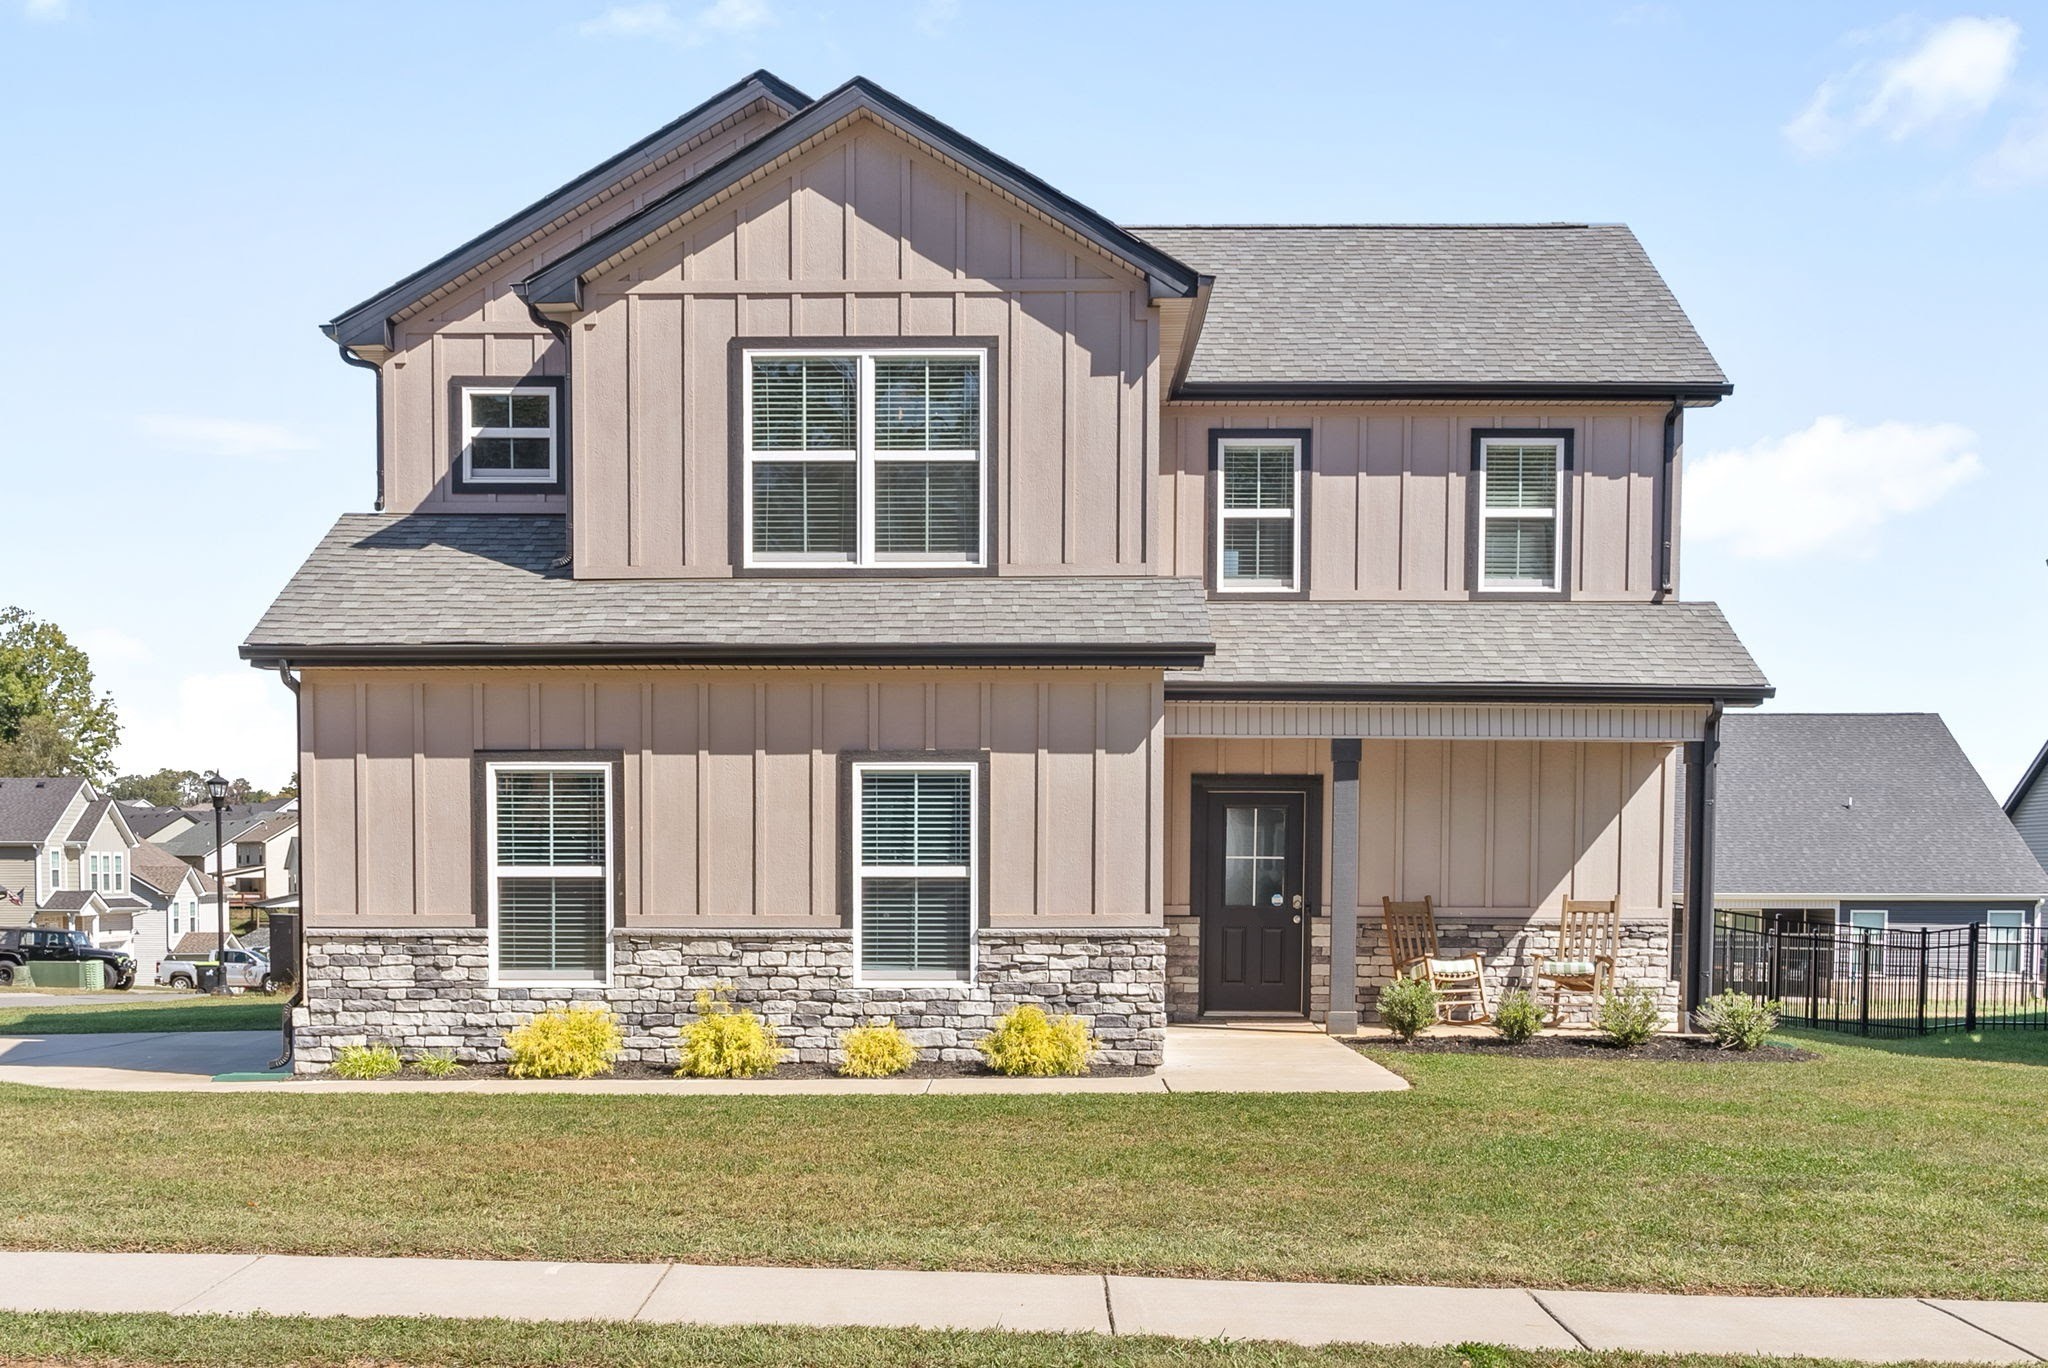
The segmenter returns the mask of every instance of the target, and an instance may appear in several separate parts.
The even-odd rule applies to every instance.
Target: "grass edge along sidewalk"
[[[155,998],[124,1002],[113,994],[80,995],[74,1002],[17,1004],[9,1001],[8,995],[0,991],[0,1036],[28,1036],[141,1032],[224,1031],[280,1031],[284,995],[237,994],[221,997],[197,994],[171,999]]]

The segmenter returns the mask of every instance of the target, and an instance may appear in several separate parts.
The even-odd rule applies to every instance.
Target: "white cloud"
[[[1760,558],[1785,558],[1825,551],[1870,554],[1875,531],[1892,518],[1926,509],[1982,470],[1972,431],[1959,425],[1888,422],[1859,427],[1838,416],[1825,416],[1797,433],[1761,441],[1745,449],[1709,453],[1685,473],[1685,529],[1703,540],[1725,542],[1736,555]]]
[[[115,759],[116,772],[148,774],[162,768],[207,770],[217,766],[228,777],[245,777],[260,788],[278,788],[297,767],[295,714],[290,694],[274,673],[244,670],[186,676],[171,689],[138,690],[131,687],[116,694],[123,731]]]
[[[1856,64],[1823,80],[1805,107],[1781,131],[1800,153],[1815,157],[1836,151],[1864,133],[1877,133],[1895,142],[1982,116],[2008,88],[2019,57],[2021,28],[2009,18],[1964,16],[1918,31],[1918,41],[1906,50]]]
[[[24,15],[27,19],[49,22],[58,22],[68,17],[69,9],[69,0],[23,0],[22,8]]]
[[[2048,102],[2044,102],[2033,115],[2016,121],[2008,129],[1999,144],[1978,162],[1975,171],[1977,182],[1988,189],[2005,189],[2048,180]]]
[[[271,459],[317,450],[318,442],[281,424],[256,421],[171,415],[145,415],[137,420],[137,425],[146,436],[178,454],[245,459]]]
[[[687,16],[679,16],[666,0],[650,0],[646,3],[612,5],[595,18],[580,25],[578,30],[587,36],[661,39],[696,47],[712,38],[741,36],[777,22],[767,0],[716,0]]]
[[[938,36],[951,26],[960,13],[960,0],[923,0],[915,14],[913,22],[918,31],[928,36]]]

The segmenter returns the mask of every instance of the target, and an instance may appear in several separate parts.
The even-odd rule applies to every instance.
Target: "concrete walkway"
[[[82,1090],[282,1093],[379,1092],[648,1094],[661,1096],[845,1094],[908,1095],[1205,1092],[1243,1093],[1400,1091],[1409,1087],[1405,1080],[1302,1021],[1168,1027],[1164,1067],[1146,1076],[1035,1079],[980,1076],[867,1080],[835,1079],[683,1080],[664,1079],[518,1080],[500,1078],[358,1081],[321,1078],[215,1082],[217,1075],[261,1071],[278,1049],[278,1036],[270,1032],[141,1033],[0,1037],[0,1082]]]
[[[1826,1357],[1874,1362],[1928,1361],[2015,1364],[2048,1360],[2048,1304],[1886,1299],[1704,1297],[1622,1293],[1186,1280],[1113,1276],[706,1266],[665,1263],[613,1264],[242,1255],[0,1252],[0,1310],[336,1316],[410,1315],[537,1320],[605,1320],[725,1325],[780,1324],[1057,1331],[1335,1343],[1442,1345],[1475,1342],[1538,1350],[1614,1349],[1644,1352]]]

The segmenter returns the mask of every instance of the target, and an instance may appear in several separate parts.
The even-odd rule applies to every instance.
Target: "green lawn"
[[[1069,1270],[1466,1284],[2048,1299],[2048,1145],[2042,1144],[2048,1037],[2011,1035],[1987,1041],[1878,1046],[1817,1039],[1821,1062],[1765,1065],[1512,1060],[1470,1055],[1400,1056],[1417,1088],[1402,1094],[1293,1096],[724,1097],[366,1094],[114,1095],[0,1087],[0,1247],[225,1250]],[[233,1156],[231,1201],[207,1181],[219,1156]]]
[[[524,1368],[544,1364],[575,1364],[582,1368],[1353,1368],[1739,1368],[1760,1363],[1818,1368],[1825,1360],[1767,1360],[1618,1353],[1537,1353],[1482,1346],[1441,1349],[1358,1347],[1305,1348],[1255,1341],[1209,1342],[1070,1334],[686,1327],[633,1324],[539,1324],[490,1320],[249,1318],[0,1313],[1,1362],[95,1366],[233,1364],[241,1368],[412,1368],[456,1364],[471,1368]]]
[[[279,1030],[284,996],[247,993],[223,997],[196,994],[175,999],[124,1001],[98,994],[61,1004],[10,1005],[5,994],[0,994],[0,1035],[26,1035],[213,1030]]]

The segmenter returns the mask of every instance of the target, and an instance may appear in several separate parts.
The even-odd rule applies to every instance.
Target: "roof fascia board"
[[[1279,684],[1267,685],[1204,684],[1197,682],[1170,682],[1165,693],[1168,701],[1349,702],[1534,701],[1568,703],[1675,703],[1753,706],[1775,695],[1774,686],[1689,686],[1478,684],[1334,685]]]
[[[388,346],[389,321],[395,315],[619,181],[629,165],[660,144],[674,139],[679,147],[761,99],[769,99],[793,115],[811,102],[808,96],[763,69],[726,88],[640,140],[403,279],[346,310],[321,328],[325,335],[345,347]]]
[[[589,663],[684,665],[1032,666],[1083,665],[1173,669],[1198,669],[1214,648],[1208,641],[1138,645],[1075,645],[1068,643],[1003,646],[900,646],[824,643],[781,646],[580,643],[571,645],[468,644],[407,647],[369,646],[299,648],[243,644],[241,656],[264,666],[286,663],[293,665],[405,666],[457,662],[506,666]]]
[[[937,148],[991,185],[1147,276],[1151,289],[1189,298],[1196,293],[1199,277],[1195,271],[983,146],[863,78],[855,78],[808,106],[777,128],[524,280],[516,289],[535,306],[579,304],[581,277],[848,118],[864,111]]]
[[[1201,381],[1183,383],[1172,393],[1175,400],[1277,400],[1393,398],[1438,399],[1482,398],[1547,399],[1642,399],[1669,403],[1675,398],[1689,407],[1709,407],[1733,393],[1732,383],[1705,384],[1686,382],[1566,383],[1538,382],[1257,382]]]
[[[2048,766],[2048,743],[2044,743],[2027,768],[2019,782],[2003,806],[2008,817],[2015,815],[2019,806],[2023,802]]]

